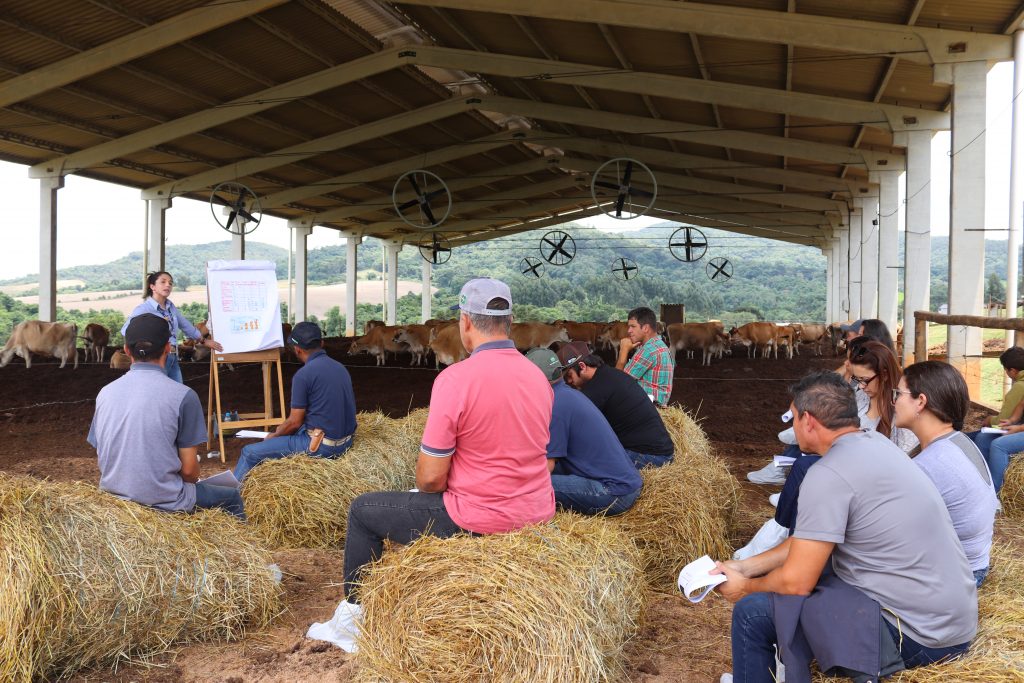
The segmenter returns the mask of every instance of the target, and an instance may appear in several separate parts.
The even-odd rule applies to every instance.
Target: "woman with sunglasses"
[[[912,430],[920,442],[922,449],[914,459],[915,464],[925,472],[939,490],[979,587],[988,573],[994,519],[998,504],[991,474],[977,447],[961,430],[969,407],[968,388],[962,376],[950,365],[936,361],[926,361],[906,367],[898,385],[891,393],[896,426]]]

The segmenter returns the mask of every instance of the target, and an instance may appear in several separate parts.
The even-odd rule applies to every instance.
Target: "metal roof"
[[[894,132],[947,127],[950,87],[936,82],[934,66],[961,61],[1009,59],[1010,32],[1021,23],[1020,0],[861,0],[733,0],[702,3],[644,0],[416,0],[396,3],[351,0],[5,0],[0,19],[0,158],[30,165],[32,175],[77,174],[138,187],[148,199],[182,196],[204,199],[220,181],[237,180],[253,188],[270,214],[370,236],[418,243],[424,232],[399,220],[391,203],[395,181],[406,171],[428,168],[452,187],[453,213],[438,229],[458,244],[550,224],[600,212],[591,194],[591,175],[610,158],[633,158],[647,165],[659,182],[652,215],[805,244],[820,244],[845,223],[852,198],[877,194],[868,172],[899,172],[905,161]],[[606,210],[617,194],[610,189],[598,197]],[[631,186],[652,189],[639,169]]]

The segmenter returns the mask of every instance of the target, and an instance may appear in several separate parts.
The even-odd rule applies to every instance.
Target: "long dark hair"
[[[895,355],[895,348],[891,334],[886,324],[881,319],[866,319],[862,321],[863,335],[886,345]]]
[[[910,395],[915,398],[923,394],[927,397],[926,409],[943,422],[951,424],[955,430],[961,431],[969,408],[969,391],[963,376],[954,368],[946,363],[938,361],[924,361],[908,366],[903,373]]]
[[[147,275],[145,291],[143,293],[143,300],[152,297],[152,292],[151,288],[162,275],[166,275],[170,278],[173,286],[173,277],[168,271],[154,271],[156,272],[151,272]]]
[[[877,431],[887,437],[891,437],[894,413],[894,407],[891,401],[892,391],[898,387],[900,372],[897,360],[893,352],[883,343],[869,340],[851,347],[851,351],[849,361],[851,365],[860,365],[869,367],[876,376],[878,383],[878,390],[876,397],[880,418]]]

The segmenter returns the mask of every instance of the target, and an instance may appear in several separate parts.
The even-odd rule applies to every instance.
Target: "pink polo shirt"
[[[421,447],[428,456],[452,458],[444,499],[446,510],[454,522],[464,529],[481,534],[502,533],[531,524],[549,521],[556,510],[546,455],[553,401],[553,392],[543,373],[508,342],[485,343],[465,360],[448,367],[438,375],[433,385],[428,418]]]

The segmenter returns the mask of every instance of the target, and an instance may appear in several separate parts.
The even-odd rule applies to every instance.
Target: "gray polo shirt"
[[[151,363],[133,363],[129,372],[104,387],[97,396],[94,416],[87,441],[97,449],[101,489],[121,498],[168,511],[191,511],[195,506],[195,485],[183,481],[178,449],[194,446],[206,441],[207,433],[201,404],[195,391],[167,377],[161,366]]]
[[[877,432],[863,430],[841,436],[819,462],[809,470],[800,488],[795,538],[836,543],[831,562],[837,575],[878,602],[884,610],[891,610],[912,639],[928,647],[941,648],[969,642],[976,634],[978,613],[976,583],[941,496],[927,476],[898,447]],[[883,610],[884,617],[896,624],[893,615]]]

